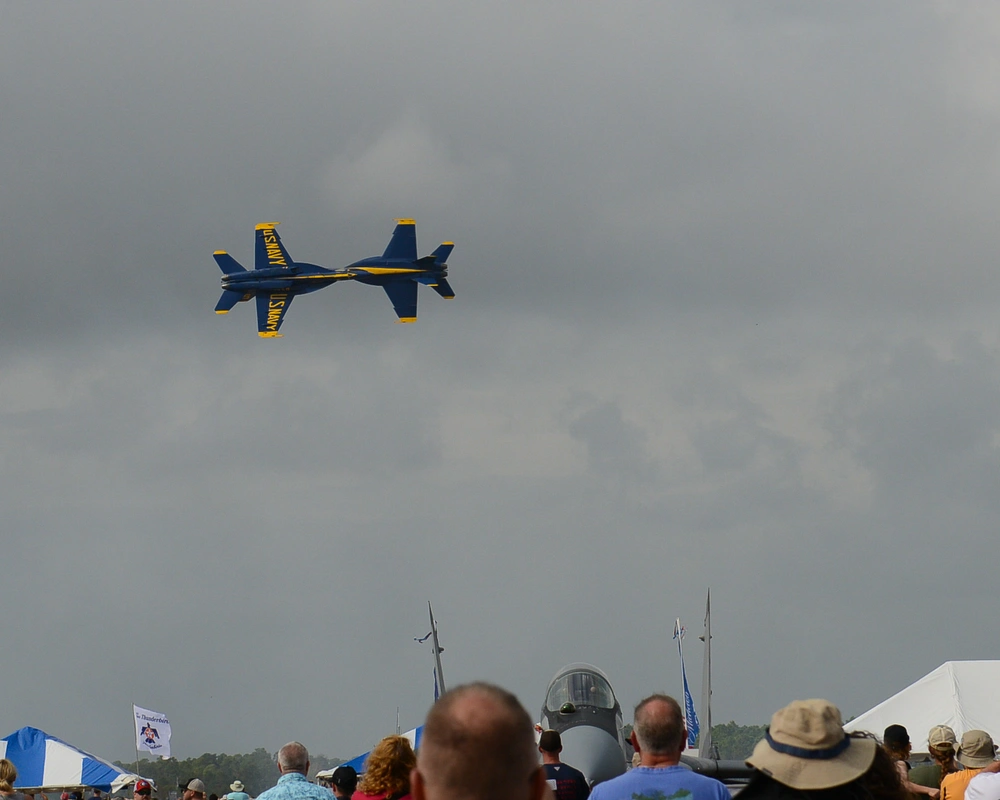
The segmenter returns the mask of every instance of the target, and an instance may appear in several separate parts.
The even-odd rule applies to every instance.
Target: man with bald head
[[[640,764],[622,775],[595,786],[589,800],[644,800],[648,798],[668,798],[674,796],[685,796],[685,800],[730,800],[730,793],[720,781],[696,773],[680,765],[680,757],[685,745],[687,735],[681,710],[676,700],[666,695],[654,694],[641,701],[635,708],[631,741],[640,758]]]
[[[547,789],[546,778],[538,761],[532,720],[514,695],[494,685],[483,683],[472,683],[447,691],[431,709],[427,716],[417,757],[417,765],[411,775],[411,792],[414,800],[541,800]]]
[[[290,742],[279,750],[277,764],[281,775],[276,786],[261,793],[256,800],[333,800],[333,796],[329,789],[309,782],[306,777],[310,765],[308,753],[305,747],[299,742]]]

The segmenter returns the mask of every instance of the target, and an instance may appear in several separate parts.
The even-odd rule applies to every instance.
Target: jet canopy
[[[546,710],[557,713],[569,704],[575,707],[589,707],[605,709],[616,709],[617,702],[609,681],[597,668],[584,664],[573,664],[561,671],[553,680],[549,687],[545,703]]]

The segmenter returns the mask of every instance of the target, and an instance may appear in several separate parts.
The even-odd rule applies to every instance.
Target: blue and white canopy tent
[[[345,762],[338,766],[349,766],[355,769],[358,774],[363,774],[365,763],[371,751],[365,753]],[[419,748],[422,736],[423,726],[415,728],[400,735],[408,739],[415,750]],[[331,778],[335,768],[332,769],[326,770],[317,773],[316,778]]]
[[[108,791],[114,791],[134,779],[134,775],[106,761],[77,748],[34,727],[23,727],[0,740],[0,758],[6,758],[15,765],[18,775],[14,788],[53,791],[76,787],[90,787]]]

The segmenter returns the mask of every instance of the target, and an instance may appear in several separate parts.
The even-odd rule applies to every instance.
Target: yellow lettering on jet
[[[271,295],[269,303],[266,330],[276,332],[286,303],[287,295]]]
[[[269,265],[274,266],[288,266],[283,256],[274,230],[271,228],[263,230],[263,240],[265,244]]]

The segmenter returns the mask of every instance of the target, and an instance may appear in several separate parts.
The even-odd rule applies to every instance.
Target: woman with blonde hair
[[[16,791],[13,786],[17,778],[17,771],[13,763],[4,757],[0,762],[0,796],[8,797],[16,795]]]
[[[402,736],[394,735],[382,739],[369,754],[365,767],[365,772],[359,783],[357,790],[351,800],[410,800],[410,774],[416,763],[416,757],[409,740]]]

